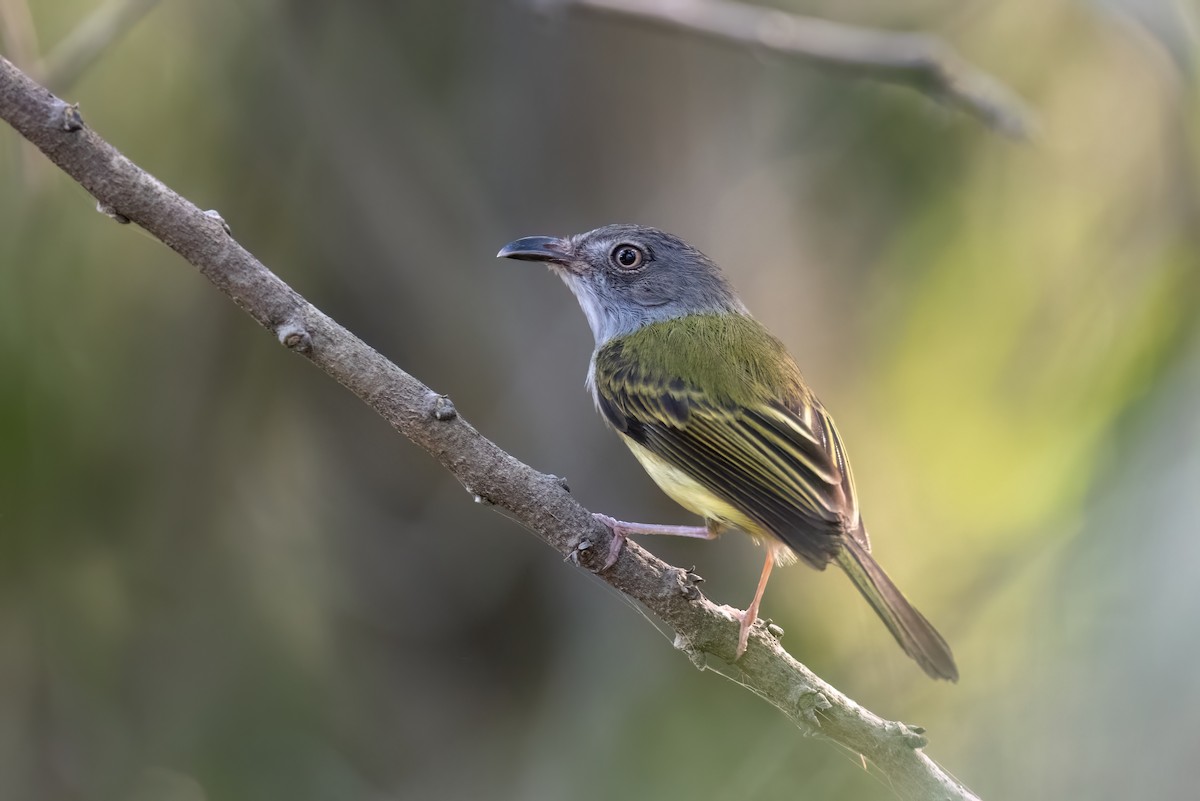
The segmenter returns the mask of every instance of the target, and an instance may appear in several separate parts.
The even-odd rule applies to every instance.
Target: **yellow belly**
[[[761,544],[767,544],[775,551],[777,560],[784,564],[794,561],[796,556],[788,547],[736,508],[714,494],[685,472],[630,439],[622,436],[623,440],[656,484],[671,498],[686,509],[709,520],[740,529]]]
[[[650,476],[665,493],[686,509],[705,518],[743,528],[751,524],[740,511],[713,494],[685,472],[670,464],[647,449],[631,440],[625,439],[627,445]]]

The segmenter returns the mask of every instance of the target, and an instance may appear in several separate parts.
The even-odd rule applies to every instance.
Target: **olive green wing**
[[[841,537],[848,534],[864,542],[850,470],[842,443],[827,413],[812,396],[773,398],[756,403],[715,402],[684,379],[652,377],[622,356],[620,348],[608,348],[595,362],[592,378],[597,404],[605,419],[622,434],[685,473],[787,545],[810,565],[821,569],[840,551]]]

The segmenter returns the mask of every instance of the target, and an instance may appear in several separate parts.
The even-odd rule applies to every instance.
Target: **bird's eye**
[[[612,251],[611,258],[613,262],[618,268],[628,271],[636,269],[641,266],[645,258],[642,250],[635,246],[630,244],[620,244]]]

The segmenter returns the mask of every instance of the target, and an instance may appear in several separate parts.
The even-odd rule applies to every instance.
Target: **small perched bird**
[[[633,225],[611,225],[567,238],[537,236],[518,239],[500,250],[497,257],[544,262],[560,276],[577,297],[596,340],[586,383],[600,412],[659,486],[677,503],[706,519],[703,527],[635,524],[597,515],[615,534],[606,569],[616,562],[626,534],[665,534],[712,539],[728,527],[738,528],[766,547],[766,560],[753,601],[742,616],[736,656],[743,655],[772,566],[800,559],[820,571],[833,561],[845,571],[909,656],[931,677],[957,681],[957,669],[947,642],[907,600],[872,557],[845,448],[829,414],[813,394],[783,344],[752,318],[714,262],[683,240],[656,229]]]

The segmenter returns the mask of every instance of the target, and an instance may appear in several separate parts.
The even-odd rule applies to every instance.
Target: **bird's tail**
[[[928,675],[935,678],[957,681],[958,672],[949,646],[927,619],[911,605],[863,545],[851,538],[846,538],[838,557],[838,563],[871,605],[906,653],[915,660]]]

